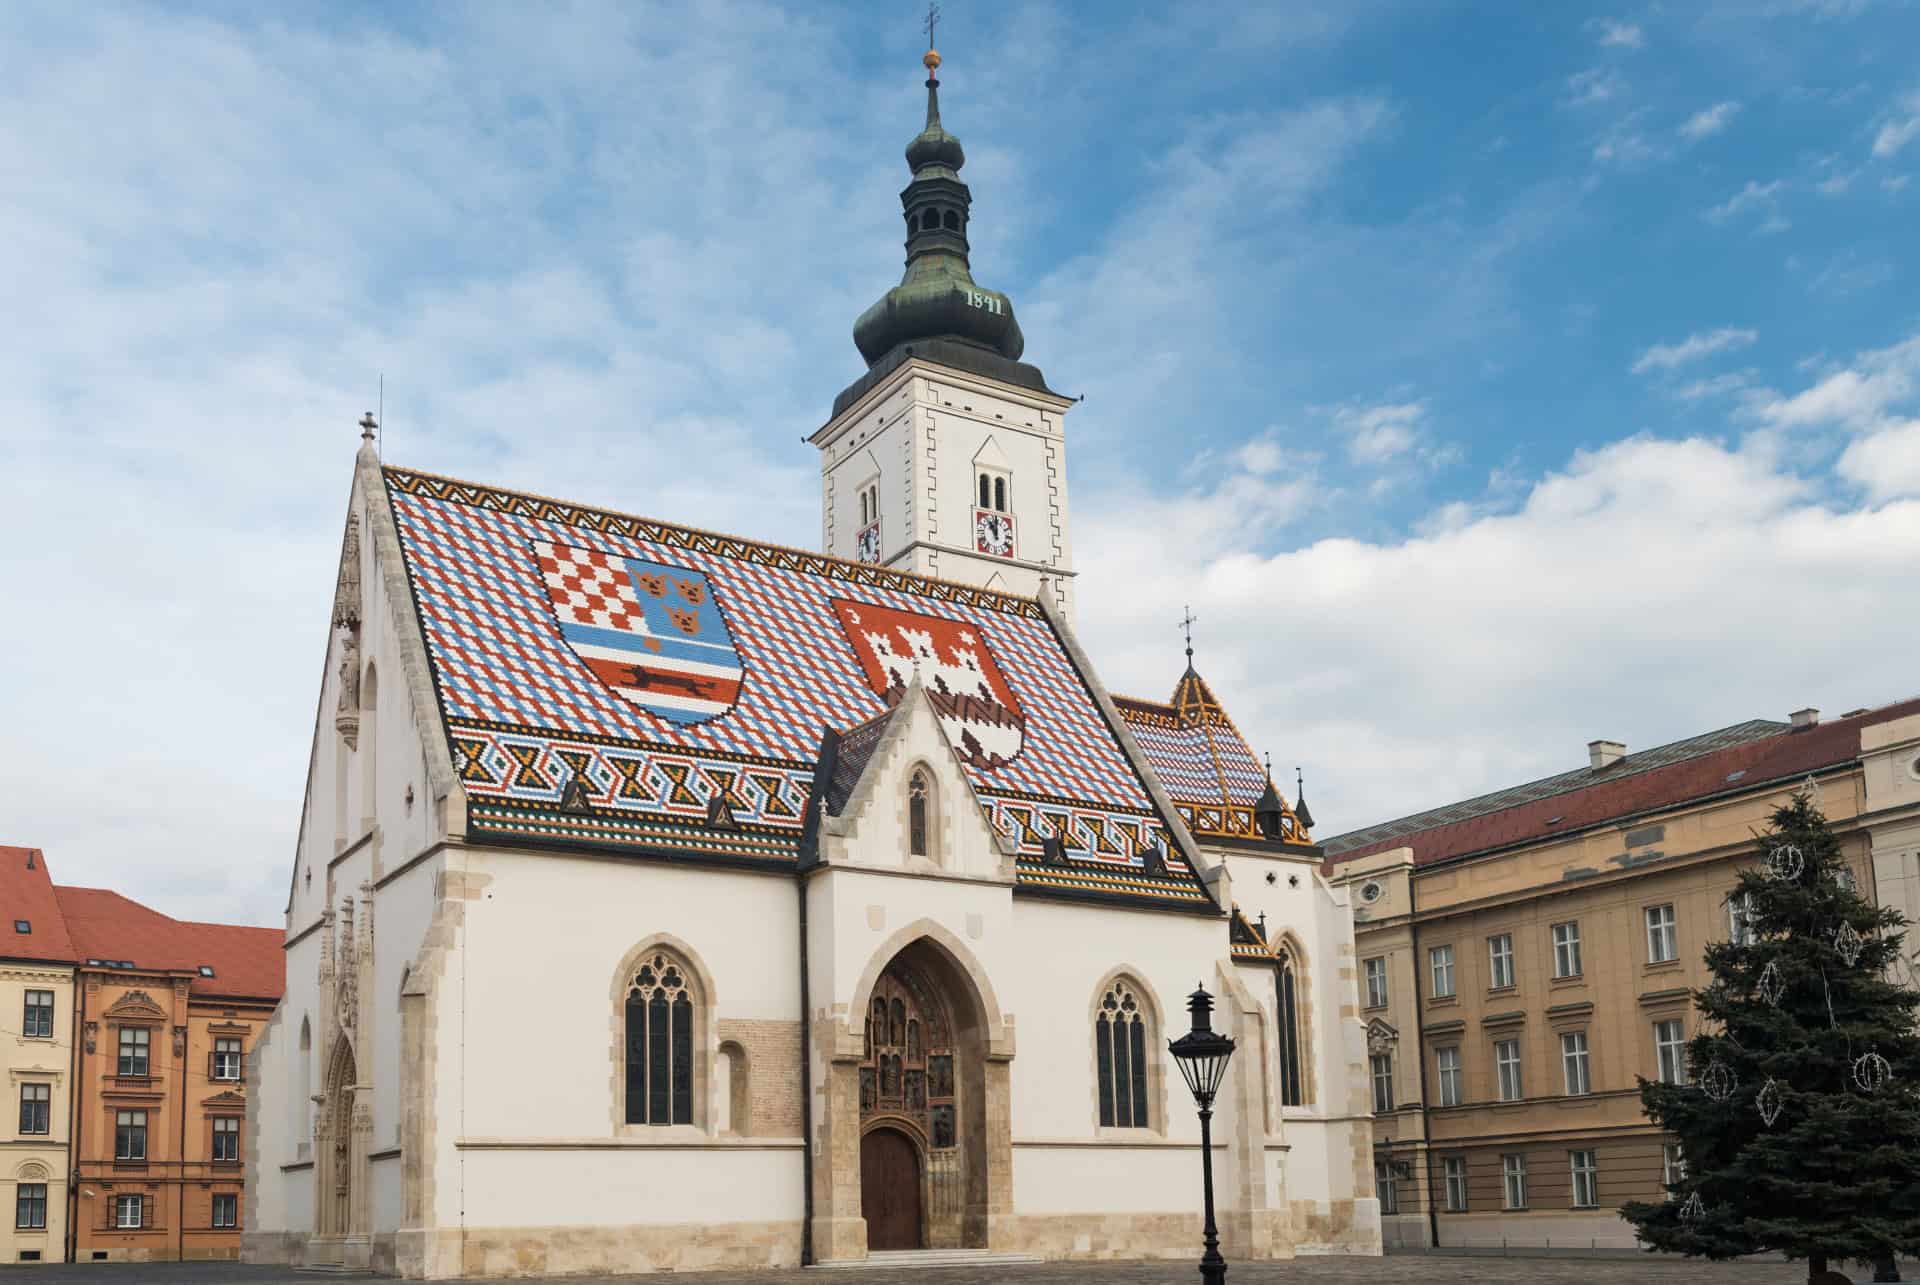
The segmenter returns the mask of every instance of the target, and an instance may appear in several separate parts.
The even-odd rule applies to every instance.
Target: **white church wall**
[[[823,550],[834,556],[858,561],[857,539],[861,529],[860,489],[870,484],[878,484],[881,510],[881,557],[890,560],[915,539],[910,470],[913,424],[909,391],[903,387],[864,417],[839,440],[834,451],[824,459]]]
[[[798,1225],[803,1197],[801,1149],[796,1139],[790,1145],[724,1144],[692,1149],[637,1145],[573,1150],[489,1149],[470,1147],[461,1152],[467,1188],[467,1223],[475,1228],[562,1227],[680,1226],[691,1232],[708,1224],[778,1219]]]

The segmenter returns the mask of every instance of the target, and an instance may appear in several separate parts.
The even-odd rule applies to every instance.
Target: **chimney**
[[[1798,730],[1814,726],[1819,722],[1819,709],[1808,707],[1793,711],[1790,715],[1792,729]]]
[[[1625,756],[1626,748],[1622,743],[1603,739],[1589,742],[1590,767],[1595,770],[1606,768],[1617,762]]]

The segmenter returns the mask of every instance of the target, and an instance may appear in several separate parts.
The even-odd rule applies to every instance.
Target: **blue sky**
[[[1598,736],[1639,746],[1812,703],[1832,713],[1912,695],[1920,505],[1919,163],[1920,6],[1871,0],[1721,0],[1644,6],[950,4],[941,31],[944,119],[968,146],[976,277],[1014,297],[1034,362],[1083,403],[1068,420],[1082,632],[1111,687],[1158,696],[1178,673],[1180,606],[1194,604],[1200,664],[1256,744],[1305,767],[1323,835],[1570,766]],[[851,320],[899,276],[901,152],[923,109],[915,6],[580,3],[425,6],[15,6],[0,63],[1,264],[0,413],[8,456],[0,599],[16,606],[0,700],[0,841],[44,845],[59,879],[113,885],[183,916],[274,921],[291,859],[357,418],[384,375],[390,460],[792,543],[817,542],[817,475],[803,438],[859,369]]]

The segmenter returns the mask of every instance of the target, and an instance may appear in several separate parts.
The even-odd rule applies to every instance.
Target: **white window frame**
[[[1387,1053],[1374,1053],[1369,1055],[1369,1067],[1373,1099],[1373,1108],[1376,1115],[1391,1112],[1394,1108],[1391,1055]]]
[[[116,1230],[133,1230],[142,1229],[145,1225],[144,1215],[145,1199],[142,1195],[121,1193],[115,1196],[114,1211],[114,1225]],[[128,1210],[132,1212],[132,1221],[128,1221]]]
[[[236,1229],[239,1225],[239,1193],[214,1193],[210,1208],[211,1226],[217,1229]],[[230,1201],[232,1210],[230,1221],[222,1222],[219,1216],[220,1204],[222,1200]]]
[[[1460,1106],[1463,1100],[1462,1067],[1460,1046],[1455,1045],[1439,1047],[1436,1051],[1436,1064],[1438,1077],[1438,1091],[1439,1105],[1443,1107]]]
[[[1452,943],[1428,948],[1431,994],[1433,999],[1452,998],[1456,996],[1454,947]]]
[[[1524,1095],[1524,1082],[1522,1072],[1521,1041],[1516,1037],[1496,1041],[1494,1045],[1498,1101],[1519,1101]]]
[[[1502,1155],[1503,1197],[1503,1207],[1508,1210],[1524,1210],[1528,1208],[1527,1171],[1526,1156],[1522,1153],[1508,1153]]]
[[[1385,957],[1372,957],[1363,961],[1366,991],[1367,1008],[1385,1008],[1388,1003],[1388,991],[1386,961]]]
[[[1743,946],[1751,944],[1754,938],[1751,923],[1752,908],[1751,903],[1751,894],[1745,894],[1735,891],[1729,895],[1726,901],[1729,927],[1729,943],[1735,946]]]
[[[1682,1085],[1690,1082],[1686,1060],[1686,1038],[1683,1022],[1679,1019],[1665,1019],[1653,1023],[1657,1077],[1661,1082]]]
[[[1586,1031],[1561,1033],[1563,1076],[1566,1096],[1586,1096],[1592,1092],[1590,1051]]]
[[[1379,1202],[1379,1212],[1383,1215],[1397,1215],[1399,1211],[1397,1181],[1394,1176],[1392,1162],[1387,1159],[1379,1159],[1375,1166],[1376,1196]]]
[[[1554,975],[1557,980],[1581,976],[1583,972],[1579,924],[1576,920],[1554,924],[1551,928],[1554,952]]]
[[[1577,1209],[1599,1208],[1597,1155],[1595,1151],[1587,1149],[1569,1151],[1569,1161],[1571,1188],[1571,1207]]]
[[[1646,907],[1644,913],[1647,941],[1647,963],[1652,964],[1672,962],[1678,959],[1677,931],[1677,915],[1673,903],[1664,903],[1660,905]]]
[[[1668,1187],[1677,1185],[1685,1180],[1686,1170],[1684,1155],[1680,1144],[1676,1142],[1663,1143],[1662,1161],[1663,1165],[1663,1184]]]
[[[1513,938],[1511,933],[1492,934],[1487,938],[1489,961],[1489,989],[1497,990],[1512,988],[1515,984],[1515,968]]]
[[[1461,1156],[1448,1156],[1443,1159],[1444,1204],[1446,1213],[1467,1213],[1469,1206],[1469,1195],[1466,1158]]]

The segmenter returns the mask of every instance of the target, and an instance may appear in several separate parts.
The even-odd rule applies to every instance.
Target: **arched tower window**
[[[1133,985],[1124,979],[1113,982],[1103,993],[1094,1026],[1099,1103],[1099,1122],[1102,1127],[1145,1128],[1150,1126],[1148,1085],[1150,1037],[1148,1015]]]
[[[960,219],[957,211],[951,209],[945,212],[944,221],[944,227],[950,230],[958,232],[960,225]]]
[[[1007,493],[1006,480],[1003,476],[993,479],[993,492],[994,500],[993,507],[998,511],[1007,512]]]
[[[1283,955],[1276,972],[1280,1095],[1283,1106],[1299,1106],[1305,1104],[1302,1065],[1304,1058],[1298,982],[1291,955]]]
[[[988,474],[983,473],[979,474],[979,507],[983,509],[991,508],[991,481]]]
[[[695,1002],[691,971],[672,954],[663,950],[648,953],[635,970],[625,998],[625,1121],[629,1124],[665,1125],[694,1123],[694,1030]]]
[[[908,826],[909,850],[912,855],[925,857],[930,855],[930,836],[929,798],[931,789],[926,769],[916,767],[910,779],[908,789]]]

